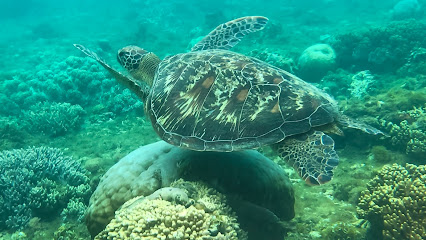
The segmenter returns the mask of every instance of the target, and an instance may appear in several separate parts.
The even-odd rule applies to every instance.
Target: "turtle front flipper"
[[[222,49],[226,50],[230,49],[234,46],[246,35],[252,32],[255,32],[263,29],[268,21],[268,18],[261,16],[247,16],[230,21],[220,25],[213,30],[193,47],[190,51],[198,51],[210,49]]]
[[[357,121],[345,115],[341,114],[337,120],[340,125],[351,128],[358,129],[369,134],[376,135],[383,135],[387,137],[388,137],[388,135],[377,129],[367,124],[360,121]]]
[[[310,133],[298,135],[294,137],[290,137],[274,145],[277,152],[282,159],[286,161],[289,165],[293,166],[300,176],[310,185],[319,185],[330,181],[333,176],[333,171],[337,166],[339,162],[339,158],[334,148],[334,140],[329,136],[319,131],[315,131]]]
[[[145,101],[149,93],[149,89],[151,89],[145,83],[134,80],[134,79],[127,76],[114,69],[96,54],[96,53],[80,44],[73,44],[75,47],[91,58],[95,60],[103,66],[117,81],[123,85],[128,88],[144,101]]]

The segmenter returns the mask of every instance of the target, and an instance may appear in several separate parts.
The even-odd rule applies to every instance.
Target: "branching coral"
[[[41,147],[37,148],[34,147],[26,149],[18,149],[0,152],[0,228],[19,229],[25,227],[31,218],[37,216],[41,218],[58,214],[73,200],[74,203],[79,202],[86,204],[91,193],[91,189],[89,183],[89,178],[85,175],[85,171],[78,162],[69,157],[64,156],[60,149]],[[65,211],[62,215],[71,217],[70,211]]]
[[[402,120],[399,124],[391,122],[387,122],[384,120],[381,121],[381,126],[386,127],[391,137],[391,142],[393,145],[400,146],[404,147],[407,153],[426,154],[426,134],[423,130],[426,126],[426,107],[422,107],[420,108],[414,108],[413,110],[405,111],[400,112],[400,115],[406,116],[407,120]]]
[[[374,230],[382,231],[383,239],[389,240],[412,239],[423,239],[426,234],[426,166],[422,165],[418,166],[407,163],[405,167],[395,164],[391,166],[385,166],[374,179],[369,182],[367,186],[367,190],[362,192],[357,211],[359,216],[370,221]]]
[[[348,69],[357,69],[355,70],[369,69],[375,72],[381,71],[386,72],[391,71],[395,71],[406,63],[406,60],[410,55],[413,50],[419,46],[424,46],[426,43],[424,36],[426,32],[424,22],[414,21],[402,21],[392,23],[385,27],[379,28],[373,28],[367,31],[352,32],[346,34],[338,35],[331,40],[331,46],[335,49],[337,57],[337,62],[339,66]]]
[[[293,59],[287,54],[282,52],[282,50],[276,49],[271,49],[265,48],[267,49],[256,49],[251,51],[246,54],[249,56],[251,56],[259,59],[286,71],[293,73],[296,65]]]
[[[215,197],[210,201],[208,209],[204,204],[197,204],[186,206],[161,199],[149,197],[137,197],[125,203],[117,213],[114,219],[107,225],[106,229],[96,236],[95,239],[174,239],[231,239],[246,239],[245,235],[239,228],[236,217],[224,203],[219,201]],[[185,185],[191,188],[199,187],[202,193],[197,195],[203,195],[201,199],[205,198],[205,194],[209,192],[206,187],[202,187],[198,184],[186,183],[180,182],[179,185]],[[187,202],[199,203],[199,201],[193,199]],[[213,190],[216,195],[220,194]],[[217,198],[224,198],[223,196]]]
[[[55,102],[66,102],[86,108],[95,106],[100,104],[106,106],[106,110],[118,114],[132,110],[141,106],[140,101],[121,86],[117,84],[115,80],[109,78],[106,72],[93,61],[87,58],[71,56],[63,61],[50,63],[47,65],[40,64],[35,71],[25,72],[9,77],[0,83],[0,114],[7,115],[19,115],[22,110],[29,110],[32,106],[44,101]]]
[[[70,131],[79,129],[84,121],[84,116],[86,112],[83,109],[80,105],[72,105],[68,103],[50,103],[46,102],[34,105],[27,111],[23,111],[22,118],[26,124],[26,127],[30,132],[35,133],[36,132],[45,134],[51,136],[57,136],[62,135]]]

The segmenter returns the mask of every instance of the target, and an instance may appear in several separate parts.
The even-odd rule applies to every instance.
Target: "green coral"
[[[426,28],[425,24],[418,21],[411,20],[405,21],[393,22],[385,27],[378,27],[372,28],[366,31],[356,31],[335,36],[330,43],[336,52],[338,66],[348,69],[362,70],[367,69],[377,72],[395,72],[406,63],[406,59],[408,59],[414,50],[421,46],[425,46],[426,42],[426,38],[422,37],[426,35]]]
[[[358,205],[357,212],[360,218],[369,220],[373,231],[380,232],[384,240],[414,239],[423,239],[426,233],[426,166],[422,165],[418,166],[406,163],[405,167],[397,164],[383,167],[376,177],[369,182],[366,190],[362,192]]]
[[[377,146],[373,146],[371,150],[371,155],[373,158],[375,162],[382,163],[386,163],[398,161],[397,160],[398,157],[392,152],[387,149],[386,148],[385,146],[381,146],[375,145]]]
[[[81,202],[84,206],[88,201],[88,199],[92,192],[89,183],[89,179],[86,175],[86,171],[79,162],[74,160],[70,157],[65,156],[59,149],[42,147],[37,148],[33,147],[26,149],[16,149],[9,151],[4,151],[0,152],[0,229],[21,229],[27,226],[31,219],[38,216],[45,219],[57,216],[71,202]]]
[[[339,222],[334,224],[333,224],[323,230],[321,235],[323,239],[332,240],[353,240],[360,239],[358,240],[364,239],[365,235],[365,229],[359,227],[352,223]]]
[[[406,153],[422,154],[426,154],[426,134],[423,129],[426,127],[426,105],[425,107],[417,108],[407,111],[401,111],[400,114],[405,116],[406,120],[401,121],[399,124],[382,120],[380,121],[382,126],[387,128],[388,132],[391,137],[391,143],[396,146],[400,146],[405,148]]]
[[[70,131],[76,130],[80,128],[84,122],[84,116],[86,112],[83,109],[80,105],[73,105],[69,103],[51,103],[45,102],[34,105],[27,111],[23,111],[22,118],[29,132],[36,133],[42,133],[46,135],[53,136],[59,136],[64,134]]]
[[[285,70],[292,73],[294,72],[296,65],[293,59],[286,53],[282,52],[282,50],[278,49],[272,49],[267,48],[263,49],[256,49],[249,51],[246,55],[254,57],[258,59],[266,62],[281,69]]]
[[[403,75],[407,76],[426,75],[426,48],[419,47],[414,49],[413,49],[408,59],[407,63],[398,70],[398,74],[402,76]],[[426,85],[425,81],[422,82],[424,83],[420,83],[422,88]]]

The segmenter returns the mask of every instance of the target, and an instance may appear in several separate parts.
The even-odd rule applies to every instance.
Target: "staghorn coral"
[[[160,199],[155,199],[151,200],[143,197],[137,197],[126,202],[116,214],[115,218],[107,225],[106,229],[96,236],[95,239],[179,239],[245,239],[243,232],[240,230],[235,215],[219,210],[208,213],[202,209],[198,209],[194,206],[185,207],[185,206]]]
[[[367,186],[367,190],[362,191],[357,210],[359,217],[370,221],[373,229],[382,232],[383,239],[387,240],[416,239],[423,239],[426,234],[426,166],[422,165],[418,166],[407,163],[405,167],[397,164],[383,167],[376,177],[371,180]]]
[[[26,149],[18,149],[0,152],[0,228],[13,229],[20,229],[26,226],[29,221],[32,217],[38,216],[42,218],[50,217],[60,213],[71,201],[86,204],[91,193],[91,189],[89,183],[89,178],[85,175],[85,171],[78,162],[69,157],[64,156],[59,149],[43,147],[33,147]],[[68,212],[64,212],[64,215],[69,216]]]

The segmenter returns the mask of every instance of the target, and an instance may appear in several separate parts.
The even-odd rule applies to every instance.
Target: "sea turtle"
[[[371,134],[381,134],[382,132],[365,124],[354,121],[342,114],[338,109],[336,101],[326,93],[292,74],[252,57],[229,51],[235,45],[247,34],[263,29],[268,21],[267,17],[257,16],[247,16],[230,21],[220,25],[197,43],[190,52],[169,56],[161,60],[153,53],[136,46],[128,46],[119,50],[117,58],[121,65],[126,68],[131,76],[127,76],[112,68],[94,52],[78,44],[74,44],[78,49],[101,64],[119,81],[140,97],[145,104],[145,111],[158,135],[169,144],[198,151],[234,151],[257,148],[266,145],[271,145],[277,151],[278,155],[294,167],[302,178],[309,184],[316,185],[330,181],[339,160],[331,137],[322,132],[338,124],[359,129]]]

